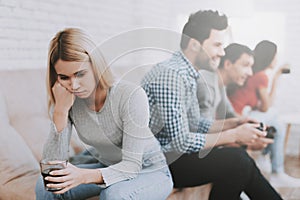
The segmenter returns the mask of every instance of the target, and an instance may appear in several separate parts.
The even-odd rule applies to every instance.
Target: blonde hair
[[[83,62],[90,61],[94,75],[97,82],[102,89],[107,89],[111,87],[113,83],[113,77],[112,73],[110,69],[106,63],[104,58],[102,54],[97,46],[83,30],[76,28],[68,28],[64,30],[57,33],[51,41],[49,47],[48,58],[47,81],[48,103],[48,113],[50,111],[51,106],[55,104],[54,94],[53,96],[52,88],[57,80],[57,76],[56,71],[54,67],[56,63],[59,59],[66,61]]]

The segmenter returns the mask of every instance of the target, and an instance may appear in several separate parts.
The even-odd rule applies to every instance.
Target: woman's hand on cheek
[[[52,88],[52,90],[55,100],[55,105],[59,110],[64,111],[69,111],[69,110],[73,104],[75,99],[75,95],[70,92],[57,81]]]

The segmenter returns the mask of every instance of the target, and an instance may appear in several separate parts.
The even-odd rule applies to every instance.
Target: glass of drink
[[[51,182],[47,180],[45,180],[45,177],[50,176],[52,175],[48,174],[52,171],[63,169],[65,168],[67,164],[67,160],[62,160],[64,161],[58,160],[48,159],[44,159],[40,161],[41,175],[42,173],[44,184],[44,186],[47,191],[55,192],[56,191],[62,190],[64,188],[53,188],[47,187],[47,184],[51,184],[51,183],[55,184],[59,184],[59,182]],[[51,176],[54,177],[60,177],[58,176]]]

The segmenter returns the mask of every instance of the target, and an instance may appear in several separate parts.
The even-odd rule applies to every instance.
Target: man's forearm
[[[224,145],[237,142],[236,141],[236,136],[233,129],[229,129],[229,130],[217,132],[209,134],[206,135],[206,142],[204,148],[209,148],[217,146]]]
[[[239,118],[228,118],[230,119],[218,120],[214,121],[214,122],[211,126],[208,132],[209,133],[219,133],[220,131],[224,131],[229,129],[236,128],[239,124],[240,126],[240,122]]]

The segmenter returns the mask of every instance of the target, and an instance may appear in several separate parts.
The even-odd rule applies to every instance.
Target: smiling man
[[[200,76],[197,82],[197,94],[199,105],[201,112],[201,116],[210,119],[219,119],[217,120],[232,118],[237,117],[237,116],[226,94],[226,88],[229,84],[233,84],[239,86],[243,86],[249,76],[253,76],[252,67],[254,63],[254,54],[251,49],[244,45],[234,43],[225,48],[225,55],[221,59],[218,69],[214,72],[215,68],[211,71],[205,70],[199,70]],[[245,144],[251,149],[260,150],[264,148],[269,144],[273,143],[274,140],[263,137],[258,137],[254,142]],[[242,143],[236,144],[223,142],[224,138],[225,137],[221,137],[217,140],[224,145],[236,146],[237,144],[238,146]],[[209,140],[214,137],[210,133],[206,139]],[[239,127],[238,125],[230,129],[233,131]]]
[[[158,64],[151,69],[142,80],[142,85],[148,96],[150,108],[150,121],[149,125],[152,131],[158,139],[169,162],[175,188],[199,186],[208,183],[214,183],[210,195],[210,199],[240,199],[241,192],[244,191],[253,199],[282,199],[261,174],[254,162],[242,148],[224,148],[214,147],[214,145],[220,145],[228,143],[240,142],[244,143],[251,142],[256,138],[266,135],[265,133],[256,129],[260,125],[256,123],[251,124],[236,118],[229,119],[225,121],[216,121],[202,117],[197,98],[197,80],[200,76],[199,69],[216,69],[225,53],[223,48],[226,31],[228,25],[226,16],[210,10],[208,11],[199,11],[191,15],[184,27],[180,45],[182,51],[175,52],[170,59]],[[212,148],[210,152],[203,158],[199,158],[199,151],[206,147]],[[223,138],[212,142],[206,140],[206,133],[214,134],[218,138]],[[230,129],[239,125],[234,131]],[[221,134],[217,133],[222,126]]]
[[[212,70],[200,70],[200,77],[197,81],[197,95],[201,112],[201,116],[208,118],[224,119],[227,118],[236,117],[236,114],[229,101],[226,94],[226,87],[230,84],[235,84],[240,86],[244,85],[244,84],[248,77],[252,75],[252,68],[254,61],[253,53],[251,49],[244,45],[234,43],[225,48],[225,54],[222,58],[218,68],[213,67]]]

